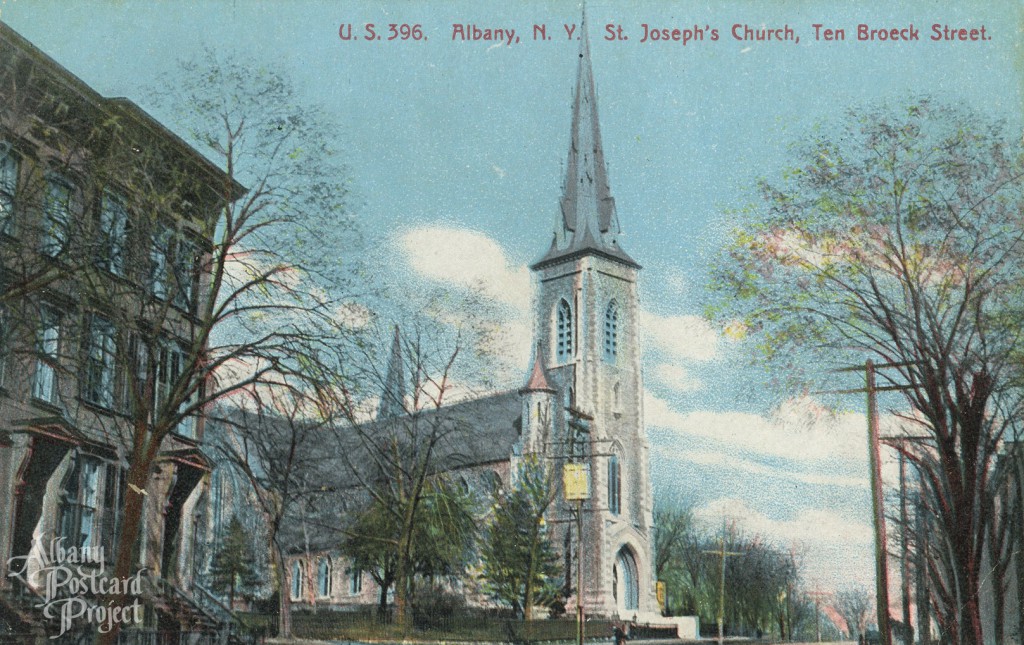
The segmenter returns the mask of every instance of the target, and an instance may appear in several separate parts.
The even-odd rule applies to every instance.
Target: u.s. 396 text
[[[344,41],[358,40],[375,41],[384,40],[391,41],[395,40],[408,41],[426,41],[427,37],[423,32],[421,24],[397,23],[391,23],[386,26],[366,23],[360,27],[351,23],[342,23],[339,28],[339,38]]]

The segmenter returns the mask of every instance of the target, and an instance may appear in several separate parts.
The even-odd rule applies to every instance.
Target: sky
[[[854,584],[873,586],[872,537],[863,401],[853,396],[838,412],[813,398],[769,387],[770,375],[755,363],[753,339],[734,339],[701,317],[709,301],[707,273],[760,178],[779,178],[794,161],[790,146],[849,110],[884,102],[897,106],[928,95],[1021,125],[1022,7],[1011,2],[835,2],[797,0],[778,2],[588,2],[587,13],[604,151],[626,250],[644,267],[641,273],[645,413],[656,498],[686,501],[709,527],[720,526],[723,516],[779,545],[802,552],[807,586],[831,590]],[[325,110],[339,128],[322,134],[336,145],[348,166],[352,208],[366,236],[365,264],[378,280],[417,287],[480,288],[502,308],[512,345],[506,356],[509,389],[518,386],[530,360],[531,279],[527,266],[547,250],[554,228],[567,150],[578,42],[567,37],[563,26],[580,23],[578,2],[402,2],[194,0],[176,2],[0,0],[0,18],[103,95],[130,97],[163,122],[171,117],[145,101],[160,78],[207,48],[283,73],[295,84],[301,101]],[[453,36],[454,25],[515,30],[520,42],[465,41]],[[920,41],[858,41],[858,24],[871,29],[917,28]],[[792,28],[793,41],[736,40],[732,25],[761,29]],[[932,25],[985,30],[986,41],[931,41]],[[653,29],[703,30],[703,39],[643,41],[644,23]],[[389,23],[419,26],[425,39],[387,40]],[[845,29],[845,41],[824,41],[824,28]],[[549,40],[533,40],[533,25],[546,25]],[[339,38],[341,25],[351,25],[353,40]],[[365,40],[367,22],[383,38]],[[895,485],[892,464],[886,466],[887,484]]]

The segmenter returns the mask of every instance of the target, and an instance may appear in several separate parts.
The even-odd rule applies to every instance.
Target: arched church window
[[[349,595],[358,595],[362,593],[362,570],[353,567],[349,571]]]
[[[572,357],[573,347],[573,336],[572,313],[570,306],[563,298],[558,304],[556,316],[556,358],[559,363],[567,362]]]
[[[604,329],[604,357],[607,362],[615,362],[617,355],[617,346],[618,318],[619,316],[617,303],[613,299],[608,305],[605,312]]]
[[[618,515],[621,511],[621,472],[619,462],[616,455],[612,455],[608,461],[608,506],[611,513]]]
[[[302,596],[303,586],[303,564],[301,560],[294,560],[292,567],[291,594],[292,600],[300,600]]]
[[[329,597],[331,593],[331,577],[332,569],[330,559],[326,557],[321,557],[318,562],[317,573],[317,583],[318,595],[323,598]]]

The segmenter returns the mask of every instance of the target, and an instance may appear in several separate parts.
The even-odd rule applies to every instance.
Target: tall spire
[[[379,420],[398,417],[405,414],[405,402],[406,392],[399,325],[395,325],[392,347],[384,387],[380,401],[377,416]]]
[[[580,47],[572,115],[571,136],[560,208],[561,214],[551,249],[536,265],[541,265],[562,257],[587,251],[595,251],[631,265],[637,265],[618,245],[617,237],[620,232],[615,209],[615,202],[609,188],[599,125],[596,92],[593,76],[585,9],[580,31]]]

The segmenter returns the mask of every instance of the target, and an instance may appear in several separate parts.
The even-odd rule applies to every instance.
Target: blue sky
[[[862,401],[854,399],[841,414],[767,386],[764,371],[750,366],[751,342],[732,340],[699,318],[708,300],[705,275],[735,217],[725,214],[751,202],[756,179],[778,177],[791,161],[789,145],[850,108],[882,101],[898,104],[926,94],[1003,118],[1020,128],[1022,9],[1015,3],[846,2],[797,1],[785,2],[590,2],[587,9],[605,155],[627,251],[643,265],[642,284],[647,419],[656,494],[691,499],[699,515],[715,527],[723,514],[783,545],[803,549],[808,583],[826,588],[872,581],[870,517]],[[307,1],[75,2],[0,0],[0,18],[104,95],[131,97],[161,120],[172,120],[144,100],[160,75],[173,72],[177,61],[209,47],[289,75],[305,101],[321,107],[340,124],[339,131],[323,133],[340,149],[351,170],[352,205],[369,240],[366,263],[385,281],[425,286],[478,284],[503,307],[512,344],[507,367],[509,388],[523,375],[529,355],[530,264],[547,248],[555,218],[569,134],[570,104],[578,43],[564,38],[561,25],[580,21],[577,2],[315,2]],[[368,22],[421,24],[427,42],[341,42],[338,25],[352,23],[357,32]],[[719,30],[719,41],[639,43],[642,23],[672,29],[706,25]],[[452,41],[453,23],[516,29],[523,41],[513,46]],[[736,42],[729,32],[734,23],[793,27],[800,43]],[[857,24],[891,28],[913,24],[921,30],[922,42],[857,42]],[[932,23],[986,29],[986,42],[930,42]],[[814,41],[814,22],[846,29],[846,42]],[[606,23],[621,24],[630,41],[604,41]],[[547,24],[552,41],[532,42],[531,25]]]

